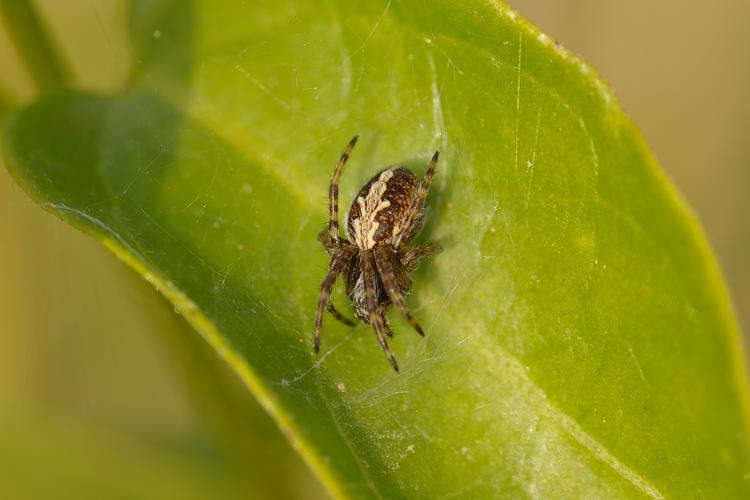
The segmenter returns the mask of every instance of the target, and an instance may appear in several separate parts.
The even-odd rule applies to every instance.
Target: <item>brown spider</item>
[[[394,304],[417,332],[424,337],[424,332],[410,312],[402,296],[411,290],[412,282],[408,274],[416,268],[420,259],[441,250],[435,245],[416,247],[409,244],[418,233],[424,222],[424,203],[437,164],[439,153],[435,151],[421,184],[411,171],[398,165],[392,165],[374,176],[359,192],[348,213],[347,233],[353,242],[339,236],[338,211],[338,184],[346,162],[357,140],[356,135],[346,147],[335,168],[329,188],[329,226],[320,233],[319,239],[331,257],[329,269],[321,285],[315,323],[314,345],[315,353],[319,351],[323,313],[326,308],[338,320],[348,325],[354,324],[338,312],[331,302],[331,292],[339,273],[345,274],[346,293],[352,304],[355,315],[362,321],[372,325],[380,345],[393,368],[398,373],[398,366],[386,340],[386,335],[393,337],[385,312],[390,305]]]

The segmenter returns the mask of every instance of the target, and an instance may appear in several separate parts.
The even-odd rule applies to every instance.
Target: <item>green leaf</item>
[[[156,294],[140,293],[140,310],[147,314],[163,350],[171,363],[174,372],[189,389],[188,394],[204,419],[202,427],[208,430],[213,442],[226,459],[220,468],[238,485],[233,489],[238,493],[251,494],[253,499],[301,498],[310,499],[325,498],[325,492],[296,453],[289,447],[276,425],[247,390],[246,386],[206,342],[177,314],[164,298]],[[135,293],[151,287],[139,278],[123,267],[123,282],[132,286]]]
[[[16,49],[20,51],[31,77],[38,91],[53,91],[63,86],[68,77],[68,70],[60,55],[55,49],[55,45],[48,34],[44,23],[28,0],[0,0],[0,19]]]
[[[136,63],[131,85],[125,94],[101,97],[74,91],[39,101],[12,119],[3,137],[4,159],[21,185],[45,208],[97,238],[157,287],[233,368],[335,495],[393,498],[412,497],[740,497],[749,494],[748,397],[740,339],[721,277],[700,229],[662,173],[603,81],[588,67],[498,2],[487,0],[403,1],[183,2],[134,2],[131,26]],[[428,333],[423,340],[392,312],[395,335],[392,345],[403,372],[392,374],[368,326],[347,328],[326,317],[321,356],[312,354],[311,333],[318,288],[328,262],[315,237],[326,220],[326,187],[334,164],[347,140],[357,132],[361,138],[341,182],[342,207],[365,181],[387,164],[401,163],[422,174],[434,149],[442,154],[429,202],[429,220],[421,240],[439,243],[445,250],[417,271],[411,305]],[[333,296],[346,312],[342,295]]]

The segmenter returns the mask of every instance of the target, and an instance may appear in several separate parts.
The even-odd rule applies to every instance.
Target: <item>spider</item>
[[[393,304],[421,336],[424,332],[405,303],[404,295],[410,291],[412,282],[408,274],[415,269],[421,259],[440,250],[436,245],[417,247],[410,244],[422,227],[424,220],[424,204],[440,153],[435,152],[429,164],[425,177],[420,182],[410,170],[398,165],[392,165],[378,173],[359,191],[348,212],[347,232],[350,240],[339,235],[338,211],[338,184],[345,165],[359,137],[355,136],[349,142],[335,167],[329,189],[329,219],[327,227],[317,237],[331,257],[328,271],[321,284],[315,322],[314,351],[319,352],[323,314],[326,309],[338,320],[350,326],[355,324],[340,314],[331,302],[331,293],[338,275],[343,273],[347,294],[357,318],[373,327],[379,344],[394,370],[398,373],[398,365],[389,347],[386,337],[393,337],[386,315],[387,308]]]

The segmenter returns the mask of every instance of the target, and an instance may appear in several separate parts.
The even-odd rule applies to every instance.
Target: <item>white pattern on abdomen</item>
[[[382,210],[390,206],[390,202],[381,198],[387,189],[387,183],[394,175],[391,168],[382,172],[377,180],[371,186],[369,191],[365,197],[359,196],[356,201],[358,203],[360,211],[360,216],[351,223],[354,230],[354,241],[360,249],[372,249],[375,245],[374,236],[380,224],[375,219],[378,213]]]

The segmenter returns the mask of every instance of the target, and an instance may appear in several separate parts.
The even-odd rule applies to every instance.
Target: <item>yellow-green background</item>
[[[212,440],[209,421],[198,413],[174,372],[167,343],[161,342],[152,329],[171,320],[164,311],[156,311],[145,287],[135,285],[121,265],[99,245],[33,205],[2,169],[0,173],[0,462],[23,454],[7,439],[32,434],[44,439],[44,432],[70,435],[71,428],[110,449],[113,443],[164,441],[191,444],[204,454],[221,458],[224,451]],[[653,151],[703,223],[723,269],[742,325],[750,326],[750,233],[747,221],[750,205],[746,193],[750,185],[750,31],[750,3],[731,0],[710,2],[586,0],[518,0],[510,3],[545,31],[592,63],[615,89],[626,111],[641,129]],[[124,28],[125,2],[120,0],[41,0],[37,5],[66,53],[73,54],[73,73],[88,88],[111,90],[126,76],[130,62]],[[32,86],[5,32],[0,27],[0,85],[22,101],[33,98]],[[322,494],[310,488],[310,479],[300,472],[296,492],[301,498]],[[96,463],[102,449],[82,449],[83,462]],[[194,464],[190,453],[180,452],[187,457],[180,472],[188,474]],[[207,473],[207,488],[216,478]]]

